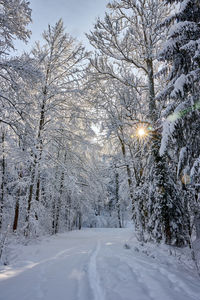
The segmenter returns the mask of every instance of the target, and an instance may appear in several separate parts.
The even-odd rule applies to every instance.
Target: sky
[[[66,30],[69,33],[80,41],[82,41],[85,46],[88,47],[87,37],[86,39],[85,34],[94,28],[95,21],[98,16],[103,17],[106,10],[106,5],[110,0],[29,0],[32,11],[32,17],[33,23],[29,27],[32,32],[32,35],[28,45],[18,41],[16,41],[15,46],[18,50],[19,53],[24,50],[29,51],[34,44],[35,41],[41,40],[41,36],[43,31],[47,28],[48,24],[53,25],[61,18],[63,19]]]

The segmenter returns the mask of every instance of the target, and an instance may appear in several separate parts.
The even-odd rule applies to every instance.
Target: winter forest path
[[[147,255],[132,246],[130,250],[123,246],[130,241],[132,245],[137,245],[131,229],[86,229],[81,231],[75,231],[43,239],[34,245],[22,246],[14,252],[16,256],[12,258],[12,265],[0,268],[0,300],[36,300],[40,299],[47,300],[200,300],[200,282],[198,278],[190,272],[185,270],[180,264],[174,264],[170,258],[162,262],[156,259],[156,257]]]

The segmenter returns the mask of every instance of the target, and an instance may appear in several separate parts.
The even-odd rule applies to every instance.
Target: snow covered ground
[[[200,281],[192,269],[188,269],[182,264],[177,262],[177,257],[170,256],[168,250],[154,247],[150,248],[140,245],[134,237],[131,229],[125,229],[87,229],[80,231],[75,231],[57,235],[52,237],[46,237],[34,244],[26,246],[19,246],[12,250],[9,265],[0,267],[0,300],[35,300],[39,299],[48,300],[193,300],[200,300]]]

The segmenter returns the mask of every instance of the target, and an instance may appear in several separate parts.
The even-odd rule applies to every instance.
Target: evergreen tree
[[[198,0],[190,0],[184,1],[167,1],[166,2],[177,6],[177,12],[168,18],[162,25],[169,27],[169,35],[167,41],[164,45],[159,57],[168,64],[167,83],[165,89],[161,91],[159,98],[167,100],[167,104],[166,109],[163,115],[167,119],[164,123],[163,131],[162,144],[160,153],[162,155],[168,151],[170,154],[170,160],[175,160],[176,164],[174,170],[179,181],[178,182],[181,187],[184,198],[186,215],[189,217],[188,210],[199,219],[199,202],[195,185],[196,180],[192,181],[191,174],[191,170],[195,171],[200,153],[200,138],[199,134],[200,130],[199,115],[200,101],[199,94],[200,80],[199,82],[200,68],[200,4]],[[187,218],[187,225],[191,221]]]

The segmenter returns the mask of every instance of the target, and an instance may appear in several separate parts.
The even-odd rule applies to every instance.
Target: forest
[[[27,0],[0,0],[0,180],[0,231],[2,240],[7,232],[22,240],[33,239],[39,236],[51,235],[84,227],[124,227],[132,219],[138,241],[160,243],[179,247],[192,246],[193,241],[200,238],[200,101],[199,97],[200,81],[200,0],[113,0],[106,6],[104,18],[98,18],[92,30],[86,35],[93,50],[87,52],[84,46],[66,32],[62,19],[44,29],[42,41],[36,42],[31,52],[16,57],[14,51],[15,38],[28,43],[31,33],[28,26],[31,21],[31,9]]]

